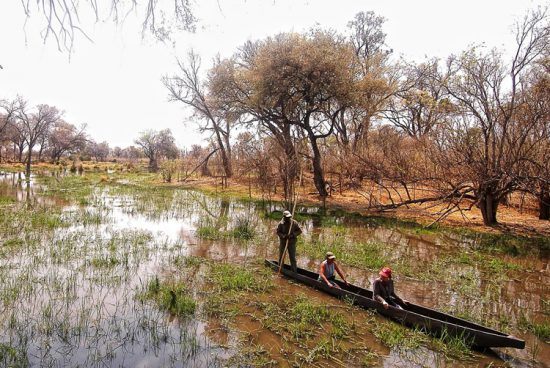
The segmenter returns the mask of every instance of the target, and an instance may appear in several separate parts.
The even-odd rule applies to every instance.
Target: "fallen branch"
[[[181,180],[180,181],[180,182],[184,182],[200,167],[206,162],[208,161],[213,154],[219,150],[219,148],[217,148],[211,152],[207,155],[205,159],[204,159],[188,174]]]

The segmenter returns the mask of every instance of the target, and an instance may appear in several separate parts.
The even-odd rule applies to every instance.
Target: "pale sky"
[[[287,31],[305,31],[314,25],[344,31],[348,22],[360,11],[372,11],[386,18],[384,29],[388,46],[392,48],[396,57],[400,55],[410,60],[421,60],[425,57],[445,57],[453,53],[458,53],[475,43],[510,50],[514,47],[511,24],[539,5],[548,5],[548,1],[532,0],[464,0],[460,1],[440,0],[338,0],[195,0],[195,12],[199,20],[195,34],[182,32],[175,35],[176,44],[163,44],[148,38],[142,40],[140,32],[140,16],[130,15],[124,25],[118,27],[108,22],[93,23],[87,30],[94,43],[82,37],[78,38],[72,56],[59,52],[52,37],[44,44],[40,37],[41,17],[31,17],[24,30],[25,16],[19,0],[0,0],[0,84],[0,98],[12,98],[19,94],[28,99],[31,104],[47,104],[56,106],[64,111],[65,120],[76,125],[87,123],[90,136],[99,142],[105,140],[113,147],[131,145],[140,132],[149,129],[171,129],[180,147],[204,142],[195,125],[188,120],[190,113],[179,104],[167,102],[167,93],[160,80],[162,76],[176,72],[175,56],[184,57],[190,46],[202,56],[205,71],[211,64],[212,58],[218,53],[223,57],[229,57],[242,43]],[[110,0],[100,0],[99,3],[110,3]]]

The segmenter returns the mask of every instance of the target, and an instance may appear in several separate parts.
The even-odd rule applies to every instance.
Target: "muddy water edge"
[[[163,366],[186,367],[239,366],[367,366],[436,367],[488,366],[547,367],[550,360],[550,299],[549,240],[486,235],[449,229],[426,230],[411,223],[332,212],[309,207],[298,208],[296,217],[305,231],[298,244],[298,266],[314,270],[326,251],[333,250],[352,283],[369,287],[381,266],[390,265],[394,269],[397,289],[403,298],[494,327],[527,340],[525,349],[495,349],[482,352],[470,350],[464,340],[432,338],[371,313],[275,275],[263,266],[263,258],[276,258],[275,227],[283,211],[279,204],[239,200],[150,184],[150,175],[106,172],[77,175],[39,173],[28,182],[18,173],[0,173],[0,366]]]

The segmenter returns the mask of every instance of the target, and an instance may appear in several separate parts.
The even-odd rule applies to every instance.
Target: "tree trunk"
[[[544,220],[550,220],[550,187],[547,185],[543,185],[540,192],[539,199],[539,219]]]
[[[285,199],[290,200],[294,192],[294,184],[298,175],[298,163],[295,148],[290,139],[291,144],[288,144],[284,147],[286,159],[283,165],[283,170],[281,170],[283,185]]]
[[[484,224],[488,226],[494,225],[498,223],[496,215],[499,202],[498,198],[495,198],[494,193],[483,193],[480,198],[478,205],[482,213],[483,219]]]
[[[313,153],[313,157],[312,162],[313,166],[314,182],[316,188],[320,196],[327,197],[328,195],[325,184],[324,176],[321,159],[321,155],[317,144],[317,140],[311,132],[309,136],[312,149]]]
[[[231,178],[232,176],[232,169],[231,160],[228,155],[226,149],[223,147],[221,147],[221,154],[222,162],[226,178]]]
[[[201,166],[201,175],[204,176],[210,177],[212,175],[208,167],[208,159],[204,161],[204,162]]]
[[[225,145],[225,150],[226,160],[227,162],[224,161],[224,168],[226,175],[228,178],[232,177],[233,173],[232,166],[232,154],[231,145],[229,137],[229,134],[225,134],[227,135],[224,135]],[[227,132],[229,132],[229,123],[227,127]]]
[[[158,170],[158,164],[156,158],[149,158],[149,171],[152,172],[157,172]]]

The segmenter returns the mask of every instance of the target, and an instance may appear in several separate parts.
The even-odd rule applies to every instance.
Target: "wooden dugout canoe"
[[[490,328],[425,307],[411,303],[401,309],[390,307],[386,310],[382,304],[372,299],[372,291],[350,284],[346,286],[343,282],[336,280],[341,289],[328,287],[324,282],[318,281],[318,274],[310,271],[299,268],[297,273],[292,272],[289,265],[284,264],[282,272],[285,276],[334,296],[349,299],[355,304],[365,308],[377,310],[380,314],[390,318],[406,326],[418,328],[431,334],[438,335],[445,333],[450,336],[464,338],[474,346],[479,348],[500,347],[510,347],[522,349],[525,347],[525,341],[515,337]],[[271,261],[266,259],[265,264],[278,272],[279,266],[277,261]]]

